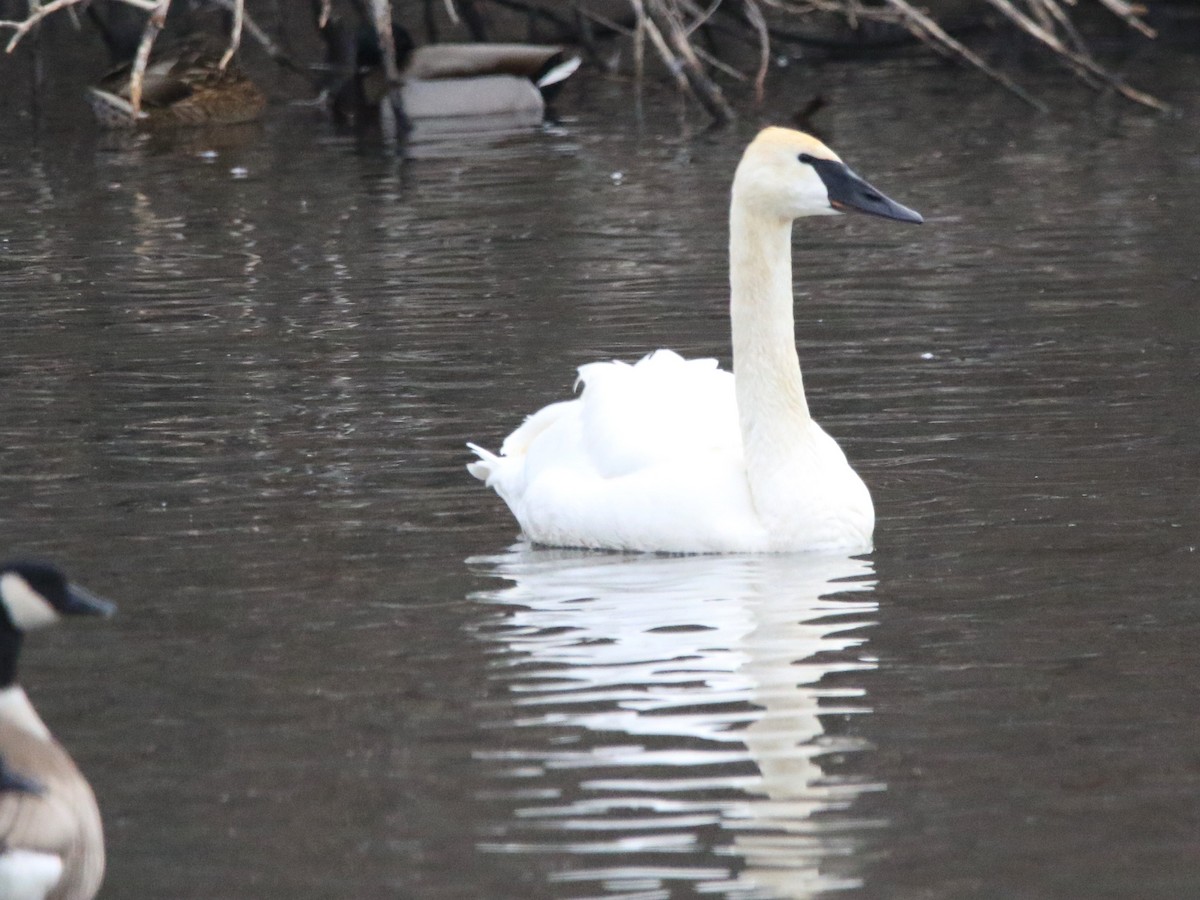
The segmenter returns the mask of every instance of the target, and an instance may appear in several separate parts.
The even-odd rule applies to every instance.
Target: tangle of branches
[[[475,40],[487,39],[487,6],[553,26],[562,39],[574,41],[600,60],[600,43],[613,39],[630,43],[638,77],[643,74],[647,49],[657,56],[680,89],[693,96],[716,121],[733,118],[733,110],[717,80],[718,74],[748,84],[759,97],[777,45],[832,43],[809,26],[817,17],[842,21],[849,35],[858,35],[871,26],[922,44],[938,53],[978,69],[1032,106],[1045,108],[1010,76],[967,46],[915,0],[595,0],[439,0],[421,0],[430,37],[436,37],[432,17],[438,12],[456,24],[465,24]],[[1097,89],[1111,89],[1134,103],[1165,110],[1163,102],[1131,86],[1096,59],[1076,24],[1082,2],[1101,8],[1147,39],[1156,35],[1141,17],[1145,10],[1126,0],[970,0],[989,13],[1058,60],[1083,81]],[[9,53],[50,15],[92,3],[124,4],[146,14],[130,76],[130,97],[135,116],[140,108],[142,82],[154,43],[164,26],[172,0],[26,0],[25,18],[0,20],[0,29],[12,32],[5,47]],[[376,27],[388,80],[393,85],[402,80],[394,59],[390,22],[396,12],[411,13],[416,0],[336,0],[355,6],[361,18]],[[246,0],[206,0],[229,11],[232,23],[221,68],[233,58],[245,31],[283,65],[298,71],[304,69],[290,60],[245,8]],[[701,38],[716,28],[754,46],[757,63],[752,71],[739,71]],[[329,20],[335,0],[310,0],[314,26]],[[264,9],[279,8],[264,1]],[[870,47],[869,40],[854,46]]]

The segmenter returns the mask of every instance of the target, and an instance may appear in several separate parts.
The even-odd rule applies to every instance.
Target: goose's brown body
[[[92,789],[65,750],[43,727],[35,731],[30,725],[40,721],[24,696],[20,688],[9,688],[0,709],[0,751],[6,767],[31,782],[38,791],[0,791],[0,845],[7,851],[30,851],[58,856],[63,862],[62,876],[45,900],[90,900],[99,889],[105,871],[105,854],[101,819]]]
[[[53,737],[16,680],[19,657],[25,633],[53,624],[65,616],[113,614],[114,605],[67,581],[60,571],[44,562],[16,561],[0,565],[0,900],[92,900],[100,888],[106,866],[102,822],[93,791],[68,754]]]

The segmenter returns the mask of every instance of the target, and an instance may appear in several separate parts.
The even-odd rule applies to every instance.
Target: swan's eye
[[[801,163],[812,165],[816,160],[814,157],[806,153],[801,153],[798,158]]]

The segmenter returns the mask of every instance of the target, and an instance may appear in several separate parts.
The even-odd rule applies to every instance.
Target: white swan
[[[469,444],[480,458],[467,469],[501,495],[530,541],[553,546],[676,553],[862,551],[870,548],[875,516],[869,492],[838,446],[811,418],[805,397],[794,339],[790,230],[796,217],[834,214],[851,209],[905,222],[922,222],[921,215],[888,199],[848,169],[830,149],[808,134],[772,126],[762,131],[746,150],[734,176],[730,217],[730,262],[733,374],[719,370],[712,359],[686,361],[671,351],[659,350],[631,366],[620,362],[592,363],[578,369],[584,389],[577,399],[551,404],[531,416],[504,441],[499,456]]]

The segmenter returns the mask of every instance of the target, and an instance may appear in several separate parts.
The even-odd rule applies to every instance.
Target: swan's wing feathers
[[[591,468],[580,448],[578,420],[580,400],[569,400],[548,405],[532,415],[504,440],[498,455],[472,444],[467,445],[481,458],[467,466],[469,472],[495,490],[515,512],[529,484],[537,479],[545,470],[563,466]]]
[[[539,544],[643,551],[702,553],[733,549],[748,552],[761,548],[767,538],[754,512],[740,461],[706,455],[699,459],[684,456],[673,462],[643,467],[628,474],[607,478],[580,468],[562,467],[548,469],[530,483],[514,509],[527,537]]]
[[[746,481],[733,378],[711,359],[686,360],[671,351],[658,351],[632,365],[619,362],[593,363],[579,368],[582,393],[577,399],[551,404],[533,415],[506,439],[499,455],[471,446],[480,458],[468,467],[474,476],[483,478],[506,502],[529,538],[541,544],[681,552],[750,551],[763,547],[768,539],[756,517]]]
[[[572,400],[550,404],[530,416],[503,441],[499,456],[469,441],[467,445],[480,459],[468,464],[467,469],[475,477],[494,487],[492,477],[504,468],[511,469],[513,461],[523,461],[531,446],[538,437],[544,434],[563,418],[570,416],[572,406],[577,405],[578,401]]]
[[[564,416],[570,415],[572,406],[576,404],[575,399],[550,404],[527,417],[525,421],[505,439],[500,450],[501,455],[508,457],[518,456],[526,454],[530,446],[538,437],[552,427]]]
[[[712,452],[741,456],[741,444],[732,374],[719,370],[715,359],[686,360],[669,350],[659,350],[631,366],[623,363],[594,363],[580,368],[580,378],[585,386],[581,399],[582,443],[600,475],[615,478],[655,465],[676,461],[682,455]]]

